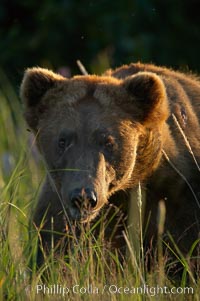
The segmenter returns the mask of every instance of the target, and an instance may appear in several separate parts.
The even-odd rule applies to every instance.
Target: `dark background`
[[[200,0],[194,0],[118,0],[114,1],[106,0],[28,0],[1,0],[0,5],[0,67],[7,75],[10,81],[17,87],[21,80],[25,68],[33,66],[39,66],[51,68],[55,71],[68,72],[73,74],[80,73],[75,60],[80,59],[89,73],[100,73],[110,67],[115,67],[127,63],[139,61],[146,62],[152,62],[156,64],[168,66],[186,71],[200,72],[200,62],[199,58],[200,52]]]

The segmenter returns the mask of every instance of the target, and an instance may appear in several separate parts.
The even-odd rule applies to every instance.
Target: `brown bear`
[[[109,202],[121,206],[124,201],[123,211],[128,211],[132,191],[140,183],[145,191],[146,199],[144,224],[148,220],[146,239],[148,244],[157,234],[157,208],[160,200],[165,200],[166,212],[165,230],[170,233],[182,251],[187,252],[198,237],[200,232],[200,172],[198,163],[200,159],[200,126],[198,118],[200,114],[200,82],[197,77],[190,74],[184,74],[161,67],[137,63],[107,71],[103,76],[89,75],[77,76],[67,79],[46,69],[38,68],[27,69],[21,87],[21,97],[25,105],[25,118],[30,128],[35,134],[38,147],[46,163],[47,169],[47,176],[41,192],[33,219],[34,223],[41,229],[41,236],[47,249],[50,248],[50,237],[51,221],[53,216],[55,231],[62,233],[73,224],[86,224],[94,220]],[[121,192],[125,192],[122,199]]]

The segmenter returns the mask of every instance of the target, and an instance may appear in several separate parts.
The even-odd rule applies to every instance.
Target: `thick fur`
[[[144,222],[149,221],[146,239],[148,244],[157,234],[157,220],[158,204],[160,200],[164,200],[167,208],[165,230],[170,232],[183,252],[187,253],[195,240],[199,237],[200,229],[200,174],[198,166],[194,159],[200,163],[200,126],[199,122],[200,108],[200,82],[197,78],[189,74],[184,74],[160,67],[138,63],[108,71],[102,76],[77,76],[71,79],[66,79],[47,70],[39,68],[27,69],[21,87],[21,96],[25,106],[25,118],[32,131],[36,134],[38,146],[50,171],[43,186],[33,220],[38,227],[42,224],[44,230],[50,229],[51,217],[54,216],[54,227],[57,232],[65,231],[65,224],[71,221],[77,220],[84,224],[93,220],[108,202],[115,202],[118,206],[122,202],[118,195],[123,191],[129,191],[141,183],[146,193],[146,212]],[[82,207],[79,213],[75,212],[70,201],[70,192],[77,188],[90,187],[97,194],[97,203],[94,209]],[[44,242],[48,246],[51,238],[45,232],[42,236]],[[193,156],[189,150],[181,130],[183,131],[191,147]],[[59,149],[60,138],[65,145],[65,150]]]
[[[146,185],[147,198],[146,219],[150,211],[151,214],[150,224],[148,228],[148,233],[149,239],[156,236],[156,224],[157,206],[160,199],[164,200],[167,208],[166,224],[165,225],[167,230],[172,233],[179,247],[186,252],[189,250],[193,242],[199,237],[200,229],[200,172],[198,164],[200,163],[200,125],[199,121],[200,113],[200,83],[199,78],[191,74],[185,74],[168,69],[148,64],[137,63],[123,66],[115,70],[108,70],[105,75],[109,75],[120,79],[128,77],[139,72],[152,72],[157,75],[164,82],[170,112],[169,117],[166,121],[167,126],[163,134],[163,149],[170,161],[167,161],[166,156],[162,155],[159,165],[154,173],[151,177],[147,178]],[[182,129],[190,145],[197,162],[196,164],[189,150],[180,128]],[[176,169],[171,166],[171,162]]]

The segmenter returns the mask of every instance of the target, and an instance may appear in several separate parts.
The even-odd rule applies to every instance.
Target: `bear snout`
[[[96,194],[92,189],[88,188],[76,188],[70,193],[69,202],[70,202],[69,207],[69,211],[72,219],[77,220],[81,220],[87,218],[92,212],[95,208],[97,204],[97,198]]]

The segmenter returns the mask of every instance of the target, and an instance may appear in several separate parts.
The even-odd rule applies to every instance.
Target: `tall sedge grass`
[[[40,240],[40,231],[29,222],[36,203],[40,187],[44,177],[44,167],[35,152],[34,139],[32,143],[23,120],[21,106],[15,92],[4,74],[0,70],[0,200],[0,300],[95,300],[113,301],[120,300],[199,300],[200,292],[200,280],[195,278],[189,266],[188,261],[181,253],[173,240],[175,257],[184,267],[181,280],[176,283],[169,280],[165,271],[169,268],[164,249],[164,243],[162,237],[165,214],[164,203],[160,203],[158,242],[158,259],[155,258],[155,270],[148,270],[144,264],[145,252],[143,248],[143,238],[146,230],[142,228],[143,208],[145,204],[145,196],[140,186],[136,190],[132,197],[128,225],[124,232],[124,237],[127,247],[126,261],[120,261],[118,254],[105,245],[103,231],[107,224],[112,221],[112,215],[110,221],[103,217],[91,229],[89,225],[82,230],[82,235],[78,241],[74,239],[74,247],[55,259],[54,228],[54,223],[52,219],[52,246],[50,254],[45,256],[45,263],[37,270],[36,265],[37,245]],[[176,286],[193,288],[193,293],[185,294],[162,294],[161,290],[157,292],[156,288],[165,286],[170,289]],[[95,227],[100,227],[100,233],[99,237],[94,236]],[[193,257],[193,250],[198,242],[196,241],[191,248],[189,256]],[[62,296],[64,287],[66,295]]]

